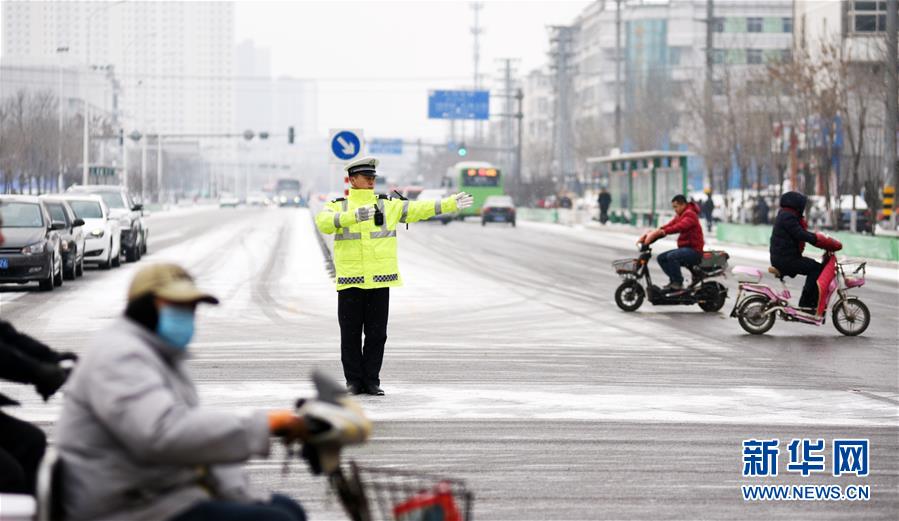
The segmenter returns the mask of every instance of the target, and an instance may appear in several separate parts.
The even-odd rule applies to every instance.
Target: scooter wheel
[[[776,319],[775,313],[766,314],[764,313],[767,307],[769,300],[761,295],[757,296],[752,296],[744,300],[737,310],[737,318],[742,328],[747,332],[751,334],[759,335],[763,334],[772,328]]]
[[[704,298],[699,303],[699,307],[706,312],[717,312],[724,306],[727,296],[727,289],[721,284],[717,282],[704,283],[700,291],[700,296]]]
[[[850,297],[835,304],[832,311],[832,318],[834,326],[841,334],[848,336],[855,336],[859,335],[865,331],[869,325],[870,321],[870,313],[866,305],[860,300],[854,297]]]
[[[637,310],[643,303],[645,296],[645,292],[642,286],[638,283],[634,281],[626,281],[617,288],[615,294],[615,301],[619,308],[625,311],[630,312]]]

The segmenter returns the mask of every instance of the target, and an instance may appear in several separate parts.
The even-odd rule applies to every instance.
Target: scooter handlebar
[[[830,237],[820,232],[815,232],[816,238],[815,246],[821,249],[825,250],[829,252],[833,252],[838,251],[842,249],[842,243],[836,239]]]

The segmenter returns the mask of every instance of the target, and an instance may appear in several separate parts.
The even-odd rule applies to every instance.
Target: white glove
[[[355,214],[356,222],[358,223],[366,221],[370,219],[374,216],[375,212],[373,206],[363,206],[355,209]]]
[[[460,210],[473,206],[473,196],[465,192],[461,192],[451,196],[455,199],[457,207]]]
[[[371,423],[365,416],[360,406],[352,399],[344,397],[340,399],[341,405],[336,405],[314,399],[306,400],[296,412],[300,416],[304,418],[307,428],[317,427],[316,432],[311,432],[307,441],[313,444],[336,444],[340,446],[360,444],[366,441],[371,431]]]

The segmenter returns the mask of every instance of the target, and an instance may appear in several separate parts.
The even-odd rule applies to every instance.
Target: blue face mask
[[[192,310],[170,306],[163,306],[159,311],[159,317],[157,327],[157,334],[162,338],[172,345],[181,349],[186,349],[194,334],[194,314]]]

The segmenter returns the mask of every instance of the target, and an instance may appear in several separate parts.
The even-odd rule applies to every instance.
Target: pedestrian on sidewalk
[[[611,196],[605,187],[602,187],[598,196],[597,200],[599,207],[600,212],[599,217],[599,221],[604,225],[608,220],[608,211],[612,200]]]
[[[398,224],[420,221],[445,213],[451,213],[470,207],[473,203],[472,196],[463,192],[438,200],[410,200],[392,199],[383,194],[375,194],[374,189],[379,161],[372,157],[365,157],[347,164],[345,169],[349,177],[350,188],[348,197],[333,199],[316,217],[316,224],[320,232],[334,235],[334,261],[338,302],[338,321],[341,332],[341,358],[348,391],[353,394],[384,395],[379,376],[382,365],[389,313],[389,288],[402,285],[398,268],[396,228]]]
[[[706,201],[702,204],[702,213],[706,221],[707,225],[707,230],[710,234],[712,232],[713,222],[713,217],[715,206],[712,197],[712,193],[710,189],[706,190],[707,197]]]

